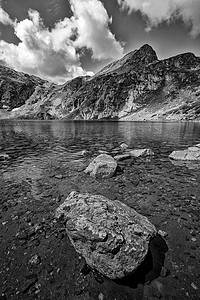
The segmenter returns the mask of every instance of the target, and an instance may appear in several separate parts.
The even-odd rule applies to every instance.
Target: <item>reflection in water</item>
[[[79,121],[75,122],[51,121],[26,121],[19,120],[15,121],[9,120],[4,121],[0,120],[0,150],[10,155],[11,159],[7,162],[0,162],[1,166],[0,173],[3,169],[3,175],[5,179],[17,178],[22,181],[28,177],[36,180],[42,176],[42,170],[50,164],[65,165],[71,161],[81,162],[80,150],[88,149],[97,151],[100,147],[116,147],[119,143],[124,142],[128,143],[130,147],[150,147],[153,151],[159,149],[163,150],[167,149],[171,151],[193,145],[200,142],[200,123],[184,122],[170,123],[140,122],[91,122]]]
[[[190,144],[194,144],[200,140],[200,124],[198,123],[181,122],[173,123],[166,123],[162,122],[158,123],[152,122],[129,122],[127,125],[124,121],[123,123],[118,123],[119,132],[124,136],[127,142],[132,143],[140,141],[142,143],[146,143],[156,141],[167,143],[178,147],[181,146],[186,146]]]
[[[94,121],[90,122],[80,121],[76,122],[50,121],[0,121],[0,141],[3,145],[4,140],[17,134],[25,136],[36,142],[48,140],[52,143],[56,141],[65,142],[67,143],[70,139],[70,144],[73,139],[84,139],[88,141],[93,140],[103,140],[107,143],[109,139],[117,141],[122,140],[134,146],[135,143],[147,144],[156,141],[161,141],[175,146],[176,147],[192,144],[200,142],[200,124],[191,122],[164,123],[148,122],[96,122]]]

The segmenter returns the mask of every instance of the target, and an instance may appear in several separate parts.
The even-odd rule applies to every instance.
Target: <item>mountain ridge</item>
[[[8,116],[12,118],[49,119],[84,120],[100,120],[104,119],[129,121],[148,120],[200,120],[200,58],[189,52],[177,55],[163,60],[159,60],[155,51],[150,45],[146,44],[140,48],[129,53],[120,59],[111,63],[91,77],[78,77],[71,80],[62,85],[51,84],[44,81],[38,83],[31,94],[19,108],[15,107]]]
[[[24,104],[26,100],[30,97],[35,90],[35,89],[38,85],[42,85],[47,82],[46,81],[38,77],[21,72],[18,72],[6,66],[0,65],[0,109],[6,108],[10,110]]]
[[[130,67],[134,67],[137,63],[137,67],[139,63],[138,60],[139,59],[142,64],[146,64],[159,60],[156,53],[150,45],[146,44],[145,44],[139,49],[137,49],[130,52],[125,55],[120,59],[109,64],[102,69],[93,76],[94,77],[97,75],[114,72],[120,73],[121,70],[119,69],[122,68],[126,70],[127,72],[126,65],[129,69],[130,71]],[[127,66],[127,64],[134,56],[134,64],[130,64]],[[144,62],[143,60],[145,60],[145,63]]]

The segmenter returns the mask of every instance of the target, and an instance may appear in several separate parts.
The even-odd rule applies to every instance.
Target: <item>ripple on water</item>
[[[85,163],[84,152],[81,150],[74,152],[68,151],[63,146],[57,146],[52,149],[46,148],[47,154],[31,153],[27,154],[27,156],[22,155],[21,157],[20,155],[10,164],[4,164],[2,169],[3,173],[3,180],[12,180],[18,182],[31,178],[32,180],[36,180],[40,179],[44,176],[44,172],[52,165],[59,167],[63,167],[70,166],[74,165],[75,167],[80,166]]]
[[[151,148],[156,154],[159,159],[168,158],[168,155],[174,150],[186,148],[200,142],[200,124],[192,123],[183,123],[119,122],[51,122],[25,121],[0,121],[0,139],[1,151],[8,153],[11,159],[0,163],[3,174],[3,178],[16,181],[21,181],[30,178],[33,180],[39,180],[50,166],[66,168],[68,166],[83,166],[87,158],[97,154],[99,150],[111,150],[116,147],[123,141],[133,148]],[[183,162],[189,168],[198,168],[198,164]],[[89,151],[84,155],[83,150]],[[172,162],[176,165],[180,162]]]

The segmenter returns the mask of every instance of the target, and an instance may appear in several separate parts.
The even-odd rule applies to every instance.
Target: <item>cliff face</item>
[[[102,119],[141,120],[196,120],[200,119],[200,59],[191,53],[182,54],[163,60],[158,60],[156,53],[149,45],[144,45],[138,50],[132,51],[121,59],[106,66],[93,77],[78,77],[60,86],[53,84],[46,86],[39,85],[25,104],[11,114],[11,117],[49,119],[83,119],[87,120]]]
[[[37,77],[15,71],[9,68],[4,66],[0,66],[0,109],[6,109],[11,110],[24,104],[27,99],[32,95],[38,85],[41,85],[45,83],[45,81]]]

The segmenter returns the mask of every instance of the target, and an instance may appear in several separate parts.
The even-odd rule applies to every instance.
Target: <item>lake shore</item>
[[[168,157],[170,150],[159,149],[152,158],[131,158],[118,163],[117,173],[111,179],[95,179],[83,173],[91,158],[90,155],[79,161],[72,161],[66,165],[58,165],[52,161],[51,165],[44,169],[40,179],[32,179],[28,178],[20,183],[15,182],[4,175],[0,178],[1,191],[0,218],[1,246],[0,279],[1,284],[0,291],[1,299],[90,299],[126,300],[137,299],[197,299],[199,295],[200,267],[200,252],[199,218],[200,170],[172,164]],[[103,195],[112,200],[118,200],[123,202],[147,217],[157,228],[167,233],[165,240],[169,249],[165,255],[165,263],[161,273],[151,282],[147,284],[139,284],[135,287],[121,285],[91,272],[84,272],[84,260],[76,253],[69,240],[62,224],[58,223],[54,218],[55,210],[73,190]],[[105,147],[108,152],[110,147]]]

